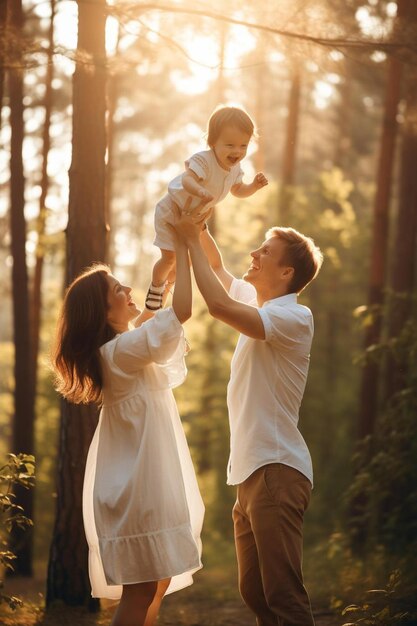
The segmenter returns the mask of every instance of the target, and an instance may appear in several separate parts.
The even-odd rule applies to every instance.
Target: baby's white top
[[[209,208],[217,204],[228,194],[232,186],[242,182],[243,177],[243,173],[239,162],[229,170],[225,170],[220,166],[212,149],[210,149],[193,154],[185,163],[186,167],[193,171],[199,177],[199,183],[208,191],[213,195],[213,199],[205,208]],[[171,181],[168,186],[168,193],[178,206],[183,207],[185,202],[190,196],[189,192],[184,189],[182,183],[182,173]],[[192,209],[200,203],[201,199],[195,198],[190,208]]]

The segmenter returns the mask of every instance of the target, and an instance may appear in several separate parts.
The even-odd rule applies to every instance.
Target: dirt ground
[[[167,597],[162,606],[158,622],[159,626],[255,626],[255,619],[243,603],[235,587],[234,580],[225,580],[214,572],[203,572],[195,577],[196,583],[190,587]],[[19,597],[24,600],[24,607],[13,611],[0,604],[0,626],[109,626],[115,605],[103,602],[99,613],[89,613],[86,609],[68,607],[63,605],[54,607],[46,613],[44,609],[44,580],[18,579],[7,580],[5,592]],[[315,614],[316,626],[341,626],[343,619],[325,610],[316,609]]]

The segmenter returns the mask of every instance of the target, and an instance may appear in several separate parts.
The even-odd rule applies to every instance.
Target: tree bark
[[[365,349],[380,342],[382,323],[381,311],[376,310],[384,303],[384,291],[386,275],[386,263],[388,240],[390,195],[397,129],[397,113],[400,96],[401,81],[403,66],[398,58],[390,57],[388,66],[383,127],[380,149],[376,184],[377,190],[374,204],[368,300],[368,306],[376,311],[373,321],[366,329],[364,341]],[[378,405],[379,380],[380,370],[379,363],[370,360],[364,366],[361,380],[358,435],[361,439],[373,432]],[[398,18],[402,19],[408,14],[409,0],[398,0]]]
[[[67,231],[67,249],[66,280],[68,284],[85,267],[96,261],[105,261],[106,255],[107,228],[105,217],[105,156],[106,144],[105,121],[106,66],[105,49],[106,0],[91,0],[87,3],[82,0],[78,1],[78,51],[83,53],[84,63],[77,62],[73,83],[73,152],[70,170],[69,217]],[[82,486],[87,453],[97,422],[98,412],[95,406],[75,406],[63,401],[61,415],[57,513],[50,555],[48,574],[47,606],[59,599],[69,605],[86,605],[92,610],[97,610],[99,603],[91,598],[87,564],[88,550],[83,530],[82,511]],[[89,62],[84,61],[88,54]]]
[[[4,70],[4,66],[5,56],[3,51],[0,51],[0,131],[2,127],[2,109],[4,93],[5,74]],[[0,0],[0,32],[4,34],[7,28],[7,0]]]
[[[255,109],[255,118],[258,129],[260,129],[259,135],[257,141],[257,149],[254,155],[254,161],[256,172],[263,172],[265,168],[265,122],[265,94],[267,87],[268,78],[266,76],[266,69],[267,65],[266,60],[266,50],[267,48],[264,37],[261,33],[258,40],[257,51],[262,64],[264,64],[261,68],[257,68],[256,74]]]
[[[223,103],[225,99],[225,84],[224,73],[225,55],[228,30],[228,25],[221,21],[218,26],[219,28],[219,69],[217,77],[215,93],[216,93],[216,105]],[[217,207],[215,206],[212,211],[212,214],[209,220],[210,229],[214,238],[216,238],[217,232]]]
[[[56,0],[51,0],[51,14],[48,39],[49,41],[47,57],[48,63],[46,72],[44,104],[45,116],[43,130],[43,148],[41,182],[41,194],[39,204],[39,213],[37,223],[37,243],[35,255],[36,259],[35,264],[32,288],[31,313],[32,370],[35,393],[37,386],[37,366],[39,349],[42,303],[42,295],[41,291],[43,270],[45,254],[46,238],[45,232],[46,228],[47,212],[46,202],[49,186],[49,180],[47,171],[50,146],[50,129],[52,105],[53,56],[54,38],[54,23],[56,7]]]
[[[287,122],[286,127],[286,135],[283,156],[281,189],[280,187],[278,202],[278,220],[280,225],[289,225],[293,192],[293,188],[295,181],[295,164],[299,122],[301,94],[301,75],[299,67],[294,64],[291,77],[291,83],[289,97]]]
[[[71,606],[86,606],[92,611],[99,609],[99,602],[91,597],[91,589],[88,574],[88,550],[84,536],[82,516],[82,488],[87,449],[97,423],[97,411],[88,405],[75,406],[63,400],[61,404],[61,419],[58,467],[57,511],[49,559],[46,603],[49,608],[57,599]]]
[[[405,118],[402,127],[402,142],[401,153],[399,207],[398,211],[395,244],[393,248],[393,256],[390,288],[392,293],[389,316],[388,335],[390,339],[398,337],[410,317],[412,310],[412,296],[414,289],[416,271],[417,227],[417,179],[416,174],[417,152],[417,125],[416,121],[417,105],[417,77],[415,68],[411,65],[408,69],[406,89],[406,105]],[[396,360],[391,353],[387,361],[385,381],[385,398],[388,399],[405,386],[408,370],[407,363],[402,360],[401,355]],[[414,23],[417,23],[417,5],[414,6]]]
[[[24,212],[24,176],[22,155],[24,131],[23,108],[23,73],[21,69],[10,69],[8,73],[9,81],[11,141],[10,178],[10,214],[11,252],[13,260],[12,274],[13,306],[13,327],[15,352],[14,375],[15,382],[14,395],[14,416],[12,430],[12,452],[19,453],[34,454],[34,392],[31,368],[31,355],[29,313],[28,275],[26,261],[26,226]],[[32,576],[33,535],[30,530],[26,532],[14,527],[11,538],[11,549],[17,556],[14,566],[15,573],[26,576]],[[18,36],[23,32],[24,19],[21,0],[13,0],[8,6],[10,25]],[[19,487],[16,491],[16,503],[22,506],[27,517],[33,519],[33,490]]]
[[[113,186],[114,139],[116,126],[114,118],[117,107],[119,92],[119,75],[115,72],[107,77],[107,154],[106,171],[105,204],[105,216],[109,231],[107,255],[110,266],[113,267],[115,260],[116,253],[115,248],[115,242],[113,238],[113,223],[112,208]],[[119,26],[115,54],[115,58],[119,57],[120,31]]]
[[[349,70],[349,65],[347,59],[344,60],[345,75],[339,88],[339,104],[337,110],[337,134],[338,132],[337,142],[335,147],[334,166],[344,171],[348,169],[348,164],[347,155],[349,154],[351,145],[351,126],[350,121],[352,112],[351,99],[351,80]]]

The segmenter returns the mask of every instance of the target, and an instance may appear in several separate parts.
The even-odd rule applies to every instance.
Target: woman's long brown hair
[[[52,365],[55,375],[55,388],[69,401],[76,404],[94,402],[100,402],[102,396],[103,378],[99,350],[102,345],[117,335],[107,321],[108,301],[107,303],[108,285],[106,277],[110,272],[109,267],[103,264],[95,264],[84,271],[72,282],[66,291],[58,322],[57,334],[52,356]]]

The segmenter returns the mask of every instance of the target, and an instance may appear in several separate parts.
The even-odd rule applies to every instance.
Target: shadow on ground
[[[195,575],[195,585],[167,597],[164,601],[158,621],[158,626],[255,626],[255,620],[240,598],[236,586],[234,572],[227,572],[223,570],[207,569]],[[3,605],[0,608],[0,626],[106,626],[110,624],[115,605],[109,602],[102,602],[101,610],[97,613],[91,613],[82,608],[74,608],[63,605],[57,605],[44,612],[44,580],[15,578],[7,581],[6,593],[16,595],[24,600],[23,608],[12,611]],[[340,626],[342,622],[340,617],[334,615],[327,611],[315,611],[316,626]]]

